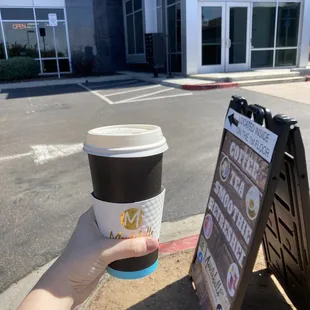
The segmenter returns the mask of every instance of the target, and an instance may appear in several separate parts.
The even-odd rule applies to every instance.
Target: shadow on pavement
[[[6,97],[3,98],[7,100],[12,99],[17,99],[31,97],[51,96],[58,95],[63,95],[73,93],[87,93],[89,90],[85,89],[77,84],[73,84],[69,85],[45,86],[40,87],[8,89],[3,89],[0,93]],[[119,89],[124,89],[130,87],[135,87],[136,85],[134,83],[130,84],[123,83],[125,82],[121,80],[119,81],[102,82],[92,83],[86,83],[82,84],[93,90],[100,91],[100,90]],[[137,87],[140,82],[137,81]]]
[[[287,310],[292,308],[287,302],[272,279],[270,274],[267,269],[263,269],[252,273],[251,280],[247,290],[245,298],[243,303],[242,310],[246,310],[250,309],[255,310]]]
[[[186,309],[197,310],[201,309],[199,303],[198,299],[192,285],[190,278],[187,276],[167,286],[163,289],[145,299],[132,307],[128,308],[128,310],[142,310],[149,309],[153,310],[162,309]]]
[[[198,298],[192,286],[190,279],[187,276],[167,286],[163,289],[143,300],[135,305],[127,309],[132,310],[142,310],[147,309],[151,310],[164,309],[183,309],[194,310],[203,309],[199,304]],[[253,272],[249,286],[241,309],[246,310],[252,309],[253,310],[288,310],[292,308],[286,301],[272,279],[270,273],[266,270],[260,270],[256,272]]]

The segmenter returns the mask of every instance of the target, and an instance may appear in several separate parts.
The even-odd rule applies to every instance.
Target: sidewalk
[[[186,78],[179,77],[176,75],[172,78],[167,78],[165,74],[160,74],[156,79],[151,72],[145,73],[147,72],[121,71],[117,73],[130,76],[132,78],[138,79],[152,83],[160,84],[169,87],[173,87],[191,91],[208,90],[241,87],[259,85],[264,85],[288,83],[299,82],[304,82],[309,80],[309,76],[304,76],[308,71],[300,72],[296,70],[292,71],[289,69],[270,69],[266,70],[256,70],[252,71],[206,74],[197,74],[189,76]]]
[[[106,309],[107,310],[139,310],[148,309],[152,310],[163,309],[200,310],[199,302],[188,275],[189,268],[193,257],[194,249],[187,250],[161,256],[158,270],[148,277],[139,280],[129,281],[124,281],[109,277],[95,293],[85,309],[92,310]],[[286,296],[283,296],[279,289],[279,285],[274,282],[274,277],[269,275],[265,270],[264,259],[262,251],[260,251],[253,272],[251,280],[242,309],[262,310],[282,310],[295,309],[290,303]]]
[[[80,84],[89,82],[93,83],[100,82],[106,82],[119,81],[131,79],[128,75],[120,75],[114,74],[116,75],[98,76],[78,78],[67,78],[44,80],[45,79],[34,81],[25,81],[9,83],[0,83],[0,91],[10,89],[31,88],[35,87],[58,86]]]

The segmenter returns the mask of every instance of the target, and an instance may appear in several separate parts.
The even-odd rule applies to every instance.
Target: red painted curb
[[[215,89],[228,88],[237,87],[240,85],[236,82],[226,82],[222,83],[211,83],[207,84],[191,85],[185,84],[187,85],[182,85],[182,87],[181,88],[185,90],[210,90]]]
[[[193,235],[195,236],[191,236],[177,240],[160,244],[159,251],[160,254],[164,254],[173,253],[189,249],[191,249],[195,248],[198,240],[199,235]]]

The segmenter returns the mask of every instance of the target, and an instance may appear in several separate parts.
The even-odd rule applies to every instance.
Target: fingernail
[[[159,245],[158,241],[152,238],[150,238],[146,240],[147,250],[150,251],[155,251],[159,246]]]

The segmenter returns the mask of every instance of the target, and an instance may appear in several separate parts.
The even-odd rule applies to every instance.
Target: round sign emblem
[[[234,263],[232,263],[229,268],[228,270],[227,277],[227,286],[229,295],[232,297],[235,295],[239,280],[240,276],[238,268],[236,264]]]
[[[253,220],[258,216],[260,203],[260,193],[257,187],[256,186],[252,186],[249,190],[246,195],[246,209],[247,215],[249,218],[249,219]]]
[[[144,215],[143,211],[137,208],[133,208],[125,211],[121,214],[120,221],[123,227],[129,230],[134,230],[138,229],[142,226],[143,220],[143,215]]]
[[[221,180],[224,182],[228,179],[230,171],[230,162],[227,156],[224,156],[222,160],[221,159],[220,168],[220,172],[219,170]]]
[[[213,229],[213,220],[211,214],[209,214],[205,217],[204,226],[203,224],[204,235],[206,239],[209,239],[212,233]]]
[[[199,250],[197,257],[198,255],[198,259],[199,263],[202,263],[203,261],[203,253],[200,251]]]

